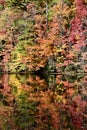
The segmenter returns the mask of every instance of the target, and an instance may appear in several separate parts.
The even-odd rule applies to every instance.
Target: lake
[[[40,75],[20,74],[0,74],[0,130],[86,130],[87,128],[87,75],[85,74],[76,74],[70,75],[66,74],[60,75],[62,74],[50,75],[51,74],[44,75],[38,76]]]

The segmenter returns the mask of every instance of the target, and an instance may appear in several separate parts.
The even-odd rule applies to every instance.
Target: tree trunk
[[[46,25],[48,31],[48,1],[46,1]]]
[[[58,16],[59,20],[60,31],[61,37],[63,35],[64,31],[63,30],[63,26],[62,28],[63,24],[63,18],[62,14],[64,2],[63,0],[60,0],[60,15]]]

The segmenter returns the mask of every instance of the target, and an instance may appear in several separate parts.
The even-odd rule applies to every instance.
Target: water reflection
[[[4,75],[0,75],[0,130],[86,130],[87,128],[87,75],[50,75],[45,78],[38,76],[34,75],[30,75],[10,74],[2,74]]]

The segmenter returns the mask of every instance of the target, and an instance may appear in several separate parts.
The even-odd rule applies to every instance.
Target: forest
[[[60,73],[66,73],[70,70],[73,74],[73,70],[78,73],[83,72],[87,72],[87,64],[86,66],[87,60],[87,6],[87,0],[35,0],[37,1],[31,0],[0,0],[0,72],[8,72],[12,73],[27,72],[47,71],[48,72],[50,71]]]
[[[0,0],[0,130],[87,130],[87,0]]]

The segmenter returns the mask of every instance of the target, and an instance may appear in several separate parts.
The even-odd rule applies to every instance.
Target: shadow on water
[[[74,75],[62,75],[58,74],[54,75],[41,75],[17,74],[3,74],[1,75],[0,76],[0,130],[86,130],[87,128],[87,75],[78,74]]]

